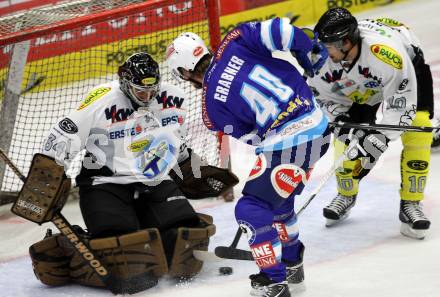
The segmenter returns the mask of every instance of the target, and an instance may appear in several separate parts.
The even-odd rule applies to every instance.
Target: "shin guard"
[[[429,171],[429,167],[431,151],[432,133],[428,132],[404,132],[401,137],[403,145],[403,150],[401,156],[401,186],[400,195],[402,200],[420,201],[425,196],[423,195]],[[431,123],[429,119],[429,113],[425,111],[418,111],[412,124],[415,126],[420,126],[431,127]]]
[[[343,162],[342,166],[337,169],[335,173],[337,181],[337,189],[340,194],[344,196],[352,196],[357,195],[359,188],[359,180],[353,178],[353,170],[356,164],[356,161],[351,161],[347,160]],[[334,142],[335,152],[334,150],[335,160],[337,160],[342,155],[345,150],[347,146],[341,141],[335,140]]]

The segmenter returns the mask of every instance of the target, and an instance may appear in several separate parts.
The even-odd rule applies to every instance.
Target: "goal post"
[[[146,51],[156,59],[160,66],[162,80],[175,84],[164,60],[167,45],[180,33],[190,31],[199,34],[211,48],[215,49],[220,43],[219,8],[217,0],[153,0],[149,1],[133,0],[79,0],[41,8],[0,18],[0,147],[24,173],[28,171],[33,154],[41,150],[45,134],[59,118],[68,114],[87,94],[94,86],[117,78],[117,69],[132,53]],[[181,84],[189,100],[188,137],[189,145],[212,165],[225,164],[220,154],[220,137],[205,128],[201,117],[201,92],[192,87],[190,83]],[[0,161],[0,205],[6,202],[21,188],[21,181]],[[74,176],[79,166],[68,171]]]

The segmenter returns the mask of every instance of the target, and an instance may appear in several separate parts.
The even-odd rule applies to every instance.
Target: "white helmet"
[[[190,32],[184,32],[179,35],[167,48],[166,53],[166,59],[169,67],[173,75],[177,80],[181,81],[185,80],[179,70],[179,67],[189,71],[193,71],[198,62],[207,54],[209,54],[209,51],[204,42],[197,34]]]

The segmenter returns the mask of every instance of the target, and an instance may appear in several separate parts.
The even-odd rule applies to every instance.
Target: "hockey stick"
[[[217,246],[214,251],[216,256],[223,259],[245,260],[253,261],[254,259],[251,252],[250,251],[236,248],[241,237],[242,233],[242,228],[238,227],[233,241],[230,246]]]
[[[233,243],[229,247],[223,246],[219,246],[215,248],[215,255],[221,258],[227,259],[244,260],[249,260],[253,261],[254,259],[251,251],[244,250],[236,248],[239,240],[242,233],[240,226],[236,233]],[[317,186],[303,205],[297,212],[297,216],[299,216],[311,202],[321,190],[333,174],[337,168],[341,165],[347,156],[348,152],[352,149],[357,145],[357,141],[355,138],[344,152],[342,156],[340,156],[328,171],[324,175]]]
[[[318,185],[314,190],[310,196],[303,205],[297,212],[297,216],[299,216],[321,190],[336,170],[343,162],[347,157],[348,153],[357,145],[358,141],[357,139],[353,139],[345,150],[343,154],[334,162],[332,166],[321,179],[320,183]]]
[[[59,212],[54,214],[51,220],[60,232],[67,238],[74,249],[81,255],[84,260],[97,275],[109,290],[114,294],[133,294],[145,289],[152,287],[156,284],[156,280],[142,280],[146,282],[142,285],[138,284],[134,284],[133,286],[129,283],[123,281],[123,280],[116,277],[106,268],[86,242],[80,237],[72,226],[62,214]],[[26,178],[4,152],[0,148],[0,157],[11,169],[19,178],[21,181],[26,182]]]
[[[337,122],[329,122],[329,125],[334,127],[351,128],[359,129],[374,130],[389,130],[400,131],[423,132],[431,132],[440,129],[440,127],[435,127],[413,126],[404,126],[384,124],[361,124],[357,123]]]

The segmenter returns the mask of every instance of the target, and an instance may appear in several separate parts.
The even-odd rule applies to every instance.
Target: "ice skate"
[[[301,242],[300,258],[297,262],[292,262],[285,260],[282,261],[286,264],[286,280],[287,280],[290,292],[294,294],[297,293],[305,291],[306,287],[305,286],[304,277],[303,256],[304,250],[304,246]]]
[[[287,281],[279,282],[277,283],[270,279],[263,273],[256,274],[250,275],[251,283],[252,288],[250,293],[252,296],[267,297],[290,297],[291,295],[289,291],[288,283]]]
[[[302,292],[306,290],[306,288],[304,280],[304,269],[302,260],[296,263],[286,263],[286,281],[287,279],[289,289],[291,293],[297,293]]]
[[[401,200],[399,218],[402,223],[400,231],[402,235],[413,238],[418,239],[424,239],[426,230],[428,230],[430,226],[430,222],[423,212],[420,201],[409,201]]]
[[[356,199],[356,195],[352,196],[346,196],[339,194],[331,201],[331,203],[323,209],[323,216],[327,219],[326,226],[329,227],[347,218],[350,212],[351,208],[355,205]]]

